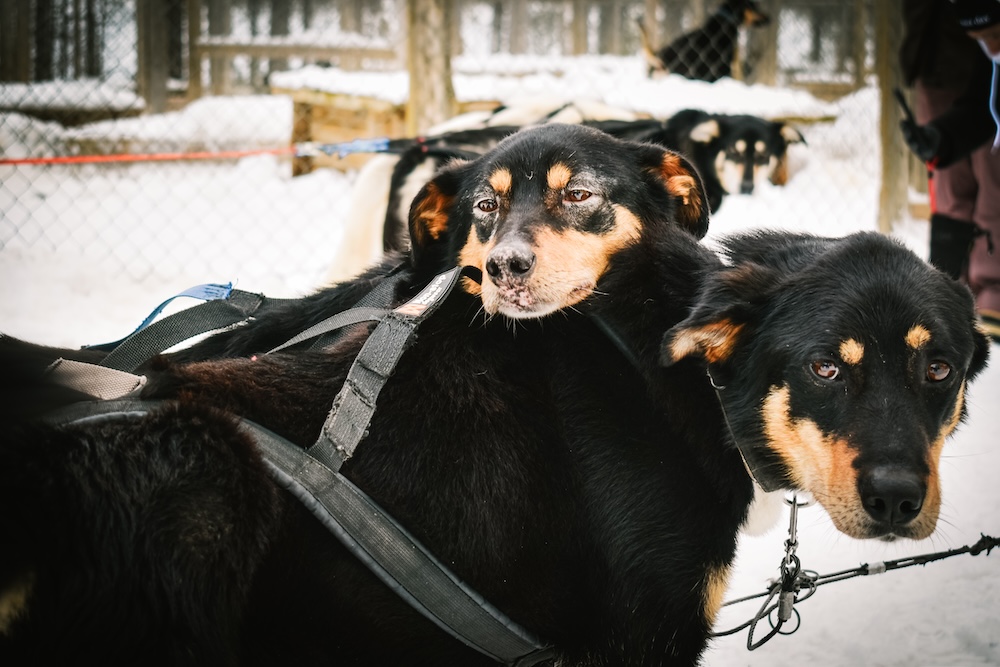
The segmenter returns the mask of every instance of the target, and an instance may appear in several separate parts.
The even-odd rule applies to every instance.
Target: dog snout
[[[740,189],[740,194],[746,194],[744,195],[752,194],[754,189],[754,184],[752,180],[749,181],[745,180],[741,182]]]
[[[922,508],[926,490],[925,481],[918,475],[909,471],[883,466],[875,468],[859,479],[859,488],[864,508],[872,518],[881,523],[893,526],[902,526],[912,521],[919,515]]]
[[[532,249],[525,241],[510,241],[497,246],[487,255],[486,266],[487,272],[494,282],[511,282],[522,281],[530,275],[536,265],[536,256]]]

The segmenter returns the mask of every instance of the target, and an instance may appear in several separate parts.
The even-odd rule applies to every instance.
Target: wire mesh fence
[[[0,265],[41,256],[85,263],[89,270],[133,281],[161,281],[168,277],[230,278],[285,291],[302,291],[322,282],[355,223],[345,212],[360,168],[371,155],[303,162],[286,149],[296,141],[345,141],[360,136],[403,136],[407,93],[406,0],[10,0],[0,9]],[[878,114],[872,1],[772,0],[755,3],[769,22],[742,24],[727,47],[701,48],[698,57],[733,66],[731,75],[714,83],[650,75],[639,25],[655,51],[731,9],[710,0],[452,0],[448,5],[453,77],[460,111],[526,103],[544,97],[590,100],[640,116],[665,118],[685,108],[774,119],[794,125],[807,142],[789,148],[787,183],[749,195],[731,192],[715,216],[721,229],[762,222],[776,204],[801,208],[802,217],[856,220],[866,226],[878,213]],[[835,211],[808,204],[810,188],[833,187],[848,192]],[[801,195],[780,199],[794,185]],[[821,151],[835,162],[814,159]]]

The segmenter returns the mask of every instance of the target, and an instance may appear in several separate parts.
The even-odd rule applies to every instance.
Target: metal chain
[[[799,509],[813,504],[811,497],[804,496],[800,499],[801,492],[795,492],[784,501],[790,506],[788,539],[784,542],[785,552],[779,567],[780,575],[778,579],[769,581],[765,592],[727,601],[723,606],[728,606],[764,597],[764,601],[756,614],[749,620],[729,630],[713,633],[712,637],[728,636],[748,628],[747,649],[753,651],[778,634],[791,635],[801,626],[801,617],[794,605],[811,597],[816,591],[818,586],[860,576],[880,574],[888,571],[927,563],[962,554],[977,555],[984,552],[989,555],[993,548],[1000,547],[1000,539],[983,534],[975,544],[946,551],[869,564],[863,564],[856,568],[823,575],[811,570],[803,570],[796,552],[798,546],[797,531],[797,517]],[[772,629],[763,637],[754,642],[755,627],[766,617]],[[793,620],[795,625],[789,628],[784,626]]]

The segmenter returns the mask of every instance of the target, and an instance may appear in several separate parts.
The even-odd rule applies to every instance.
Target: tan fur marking
[[[507,168],[499,168],[493,172],[489,178],[489,184],[497,194],[504,195],[510,192],[512,185],[512,176],[510,172]]]
[[[932,534],[936,526],[940,511],[941,498],[940,475],[940,461],[945,441],[954,431],[960,422],[964,404],[964,397],[966,385],[964,381],[959,390],[951,418],[943,427],[940,433],[930,446],[927,458],[927,464],[930,472],[928,476],[927,489],[920,515],[912,525],[914,539],[922,539]]]
[[[743,325],[736,324],[726,319],[696,328],[686,329],[676,336],[672,342],[670,348],[672,357],[675,362],[692,354],[699,353],[710,363],[716,363],[727,360],[734,349]]]
[[[681,224],[686,226],[697,227],[704,205],[701,199],[696,179],[685,169],[679,156],[671,152],[665,152],[661,167],[661,174],[668,192],[674,196],[681,198],[682,204],[678,212]]]
[[[0,594],[0,635],[4,635],[9,633],[11,625],[15,619],[27,613],[28,609],[28,601],[34,586],[34,573],[24,573],[13,580]]]
[[[468,237],[466,242],[459,254],[459,266],[473,266],[478,268],[485,273],[485,269],[486,257],[489,251],[489,247],[481,242],[478,237],[474,228],[470,228]],[[464,276],[462,279],[462,287],[467,293],[475,295],[480,295],[482,290],[481,285]]]
[[[790,389],[786,386],[772,390],[765,400],[763,410],[765,430],[770,446],[783,460],[796,487],[810,492],[828,513],[838,530],[853,537],[865,538],[865,513],[856,490],[856,472],[852,465],[856,454],[843,439],[825,435],[811,420],[793,420],[789,413]]]
[[[925,346],[931,339],[931,332],[923,326],[918,324],[912,327],[907,333],[905,337],[905,341],[909,347],[916,350]]]
[[[704,608],[706,620],[709,626],[713,625],[724,601],[725,595],[728,589],[731,569],[725,566],[710,567],[707,573],[705,583],[705,601]]]
[[[694,128],[689,134],[690,140],[700,143],[709,143],[720,135],[721,132],[717,120],[709,120],[701,123]]]
[[[566,187],[572,177],[572,173],[569,167],[562,163],[556,163],[548,170],[547,177],[547,184],[550,189],[556,191],[560,191]]]
[[[857,365],[862,361],[864,354],[864,345],[853,339],[847,339],[842,342],[839,349],[840,356],[845,363],[852,365]]]
[[[782,156],[776,160],[772,157],[772,162],[774,162],[770,177],[770,181],[772,184],[781,186],[787,184],[788,178],[788,164],[786,156]]]
[[[616,226],[611,232],[601,235],[573,230],[556,231],[547,227],[540,229],[535,236],[533,246],[536,257],[536,266],[518,299],[531,302],[536,311],[553,311],[571,306],[590,296],[608,267],[612,256],[624,248],[638,241],[642,227],[638,218],[624,207],[616,206]],[[486,313],[493,314],[513,307],[508,298],[492,280],[487,279],[483,281],[481,296]],[[485,263],[489,250],[471,234],[460,256],[463,264],[471,264],[485,270]]]
[[[450,208],[453,197],[447,196],[440,192],[434,183],[430,182],[427,186],[427,193],[423,198],[417,201],[412,216],[415,222],[411,226],[414,237],[413,242],[418,245],[426,244],[430,239],[436,240],[447,230],[448,224],[447,210]]]
[[[790,471],[792,482],[796,487],[809,491],[827,512],[837,529],[850,536],[861,539],[870,538],[869,529],[870,521],[861,503],[857,490],[857,473],[853,466],[856,453],[844,439],[822,433],[813,421],[802,419],[792,419],[789,412],[789,388],[785,386],[772,391],[767,397],[762,408],[766,435],[770,446],[783,460]],[[952,422],[931,446],[928,455],[929,476],[927,482],[927,490],[920,516],[898,534],[907,538],[921,539],[931,534],[935,528],[940,506],[939,459],[945,436],[957,426],[962,400],[960,394]]]

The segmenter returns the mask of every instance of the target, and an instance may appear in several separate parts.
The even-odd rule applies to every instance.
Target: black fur
[[[682,35],[658,50],[653,49],[648,40],[643,23],[639,21],[640,35],[650,77],[656,72],[677,74],[690,79],[712,82],[732,75],[732,68],[737,46],[739,27],[756,27],[765,25],[770,21],[754,0],[725,0],[706,20],[702,26]]]

